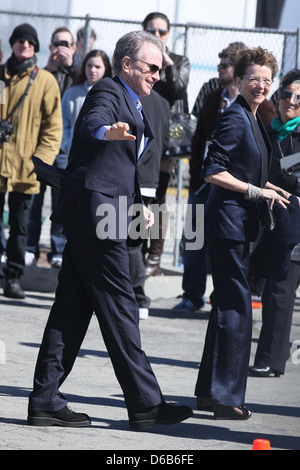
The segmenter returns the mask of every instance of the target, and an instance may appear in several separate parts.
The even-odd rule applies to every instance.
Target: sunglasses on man
[[[20,39],[17,41],[21,44],[24,44],[27,40],[28,42],[31,46],[36,46],[36,43],[33,41],[25,39]]]
[[[149,67],[149,71],[153,74],[157,72],[161,72],[161,70],[157,65],[153,64],[151,64],[140,59],[137,60],[144,63]]]
[[[233,63],[220,63],[220,65],[219,63],[217,67],[218,69],[219,70],[225,70],[233,65],[231,64]]]

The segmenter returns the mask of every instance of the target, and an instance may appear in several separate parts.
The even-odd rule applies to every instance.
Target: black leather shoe
[[[11,298],[18,299],[24,299],[27,297],[21,287],[18,279],[14,277],[10,277],[5,279],[4,289],[3,292],[4,296]]]
[[[145,274],[146,278],[153,276],[161,275],[160,262],[160,256],[158,255],[149,255],[145,264]]]
[[[90,426],[91,422],[89,416],[85,414],[73,412],[67,405],[62,410],[55,412],[49,412],[34,410],[28,410],[28,424],[34,426],[49,426],[76,427],[85,427]]]
[[[248,370],[250,376],[261,377],[268,377],[273,374],[274,374],[275,377],[280,377],[281,373],[275,370],[270,367],[261,368],[253,366],[250,366]]]
[[[145,430],[151,428],[153,425],[158,424],[168,425],[178,423],[192,416],[193,412],[190,407],[186,406],[175,406],[164,402],[159,405],[147,411],[143,412],[139,412],[129,413],[129,421],[131,429],[136,430]]]

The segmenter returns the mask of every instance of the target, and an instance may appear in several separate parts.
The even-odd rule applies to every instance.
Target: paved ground
[[[293,359],[288,361],[285,375],[279,378],[248,378],[247,402],[254,415],[247,422],[215,421],[209,413],[194,411],[194,416],[185,422],[168,427],[157,426],[150,431],[140,433],[129,430],[127,415],[119,386],[116,380],[94,316],[73,370],[62,389],[68,396],[70,404],[74,410],[88,413],[92,420],[92,427],[83,429],[39,428],[27,426],[26,421],[28,395],[31,389],[34,366],[45,323],[54,297],[53,293],[43,293],[30,291],[24,301],[16,301],[0,296],[1,331],[0,335],[1,345],[5,344],[6,351],[2,353],[0,396],[0,449],[13,450],[76,450],[106,450],[111,451],[130,450],[175,451],[222,450],[251,450],[254,438],[265,438],[270,440],[272,449],[300,449],[300,419],[299,374],[299,355],[294,342]],[[167,400],[187,404],[195,409],[194,389],[210,307],[207,303],[204,311],[191,314],[173,314],[171,309],[177,301],[176,296],[181,292],[181,274],[154,277],[147,281],[147,291],[153,300],[149,318],[141,322],[142,343],[160,383]],[[252,357],[255,351],[261,323],[260,309],[254,309]],[[291,341],[300,341],[300,308],[295,307]]]
[[[134,432],[129,430],[126,408],[94,316],[73,370],[62,388],[74,410],[88,413],[92,420],[92,426],[84,429],[43,428],[29,427],[26,423],[28,396],[31,390],[33,373],[39,346],[48,314],[54,299],[57,271],[50,269],[43,256],[39,263],[42,267],[28,268],[22,281],[28,297],[23,301],[15,301],[4,297],[0,288],[0,312],[1,318],[0,341],[0,450],[106,450],[112,454],[119,455],[121,450],[128,451],[130,455],[138,455],[137,450],[150,450],[154,453],[171,451],[195,454],[201,450],[251,450],[254,438],[264,438],[270,440],[272,450],[300,450],[300,351],[296,349],[300,342],[300,304],[295,307],[291,337],[291,357],[287,363],[286,374],[279,378],[249,378],[246,401],[254,416],[247,422],[215,421],[211,414],[194,410],[193,417],[182,423],[167,427],[158,425],[147,432]],[[143,348],[147,354],[167,400],[188,405],[195,409],[194,389],[205,336],[210,307],[208,302],[203,311],[192,314],[174,314],[171,309],[178,301],[177,296],[181,294],[182,268],[173,266],[173,245],[166,241],[163,262],[165,275],[147,279],[146,290],[152,301],[149,318],[140,323]],[[252,364],[261,324],[261,310],[255,307],[253,325]],[[46,218],[41,240],[47,250],[49,243],[49,223]],[[208,300],[212,288],[209,276],[206,296]]]

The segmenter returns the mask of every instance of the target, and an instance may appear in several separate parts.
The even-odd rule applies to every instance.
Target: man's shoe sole
[[[51,417],[47,418],[48,417],[28,417],[28,425],[35,426],[41,426],[39,427],[46,426],[54,426],[69,427],[76,428],[87,427],[91,425],[91,423],[89,420],[76,422],[77,421],[71,422],[73,421],[66,421],[59,419]]]
[[[131,430],[144,430],[149,429],[155,425],[170,425],[178,423],[183,421],[187,419],[193,415],[193,414],[192,410],[183,415],[178,417],[173,419],[174,420],[162,420],[158,419],[134,421],[129,421],[130,425]]]

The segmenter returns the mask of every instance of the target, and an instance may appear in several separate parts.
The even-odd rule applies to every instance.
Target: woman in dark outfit
[[[213,185],[205,209],[205,228],[211,263],[214,288],[211,313],[195,391],[198,409],[212,409],[216,419],[248,419],[252,414],[244,405],[251,344],[252,322],[251,294],[248,280],[250,259],[249,246],[257,237],[259,225],[257,214],[257,204],[260,199],[271,199],[271,209],[275,203],[285,207],[289,202],[284,191],[268,182],[268,172],[271,153],[271,147],[262,123],[257,112],[258,106],[264,101],[268,94],[277,70],[276,58],[267,51],[260,47],[240,51],[234,70],[234,74],[240,90],[240,94],[228,110],[224,112],[218,124],[204,164],[203,172],[205,180]]]
[[[250,375],[260,377],[267,377],[274,374],[277,378],[285,372],[286,362],[290,355],[290,334],[297,288],[300,282],[300,243],[292,250],[288,278],[280,281],[271,278],[267,279],[262,296],[262,325],[255,357],[254,365],[249,368]],[[291,70],[282,80],[279,89],[279,96],[278,115],[267,129],[268,134],[273,150],[271,166],[269,177],[270,181],[296,196],[300,197],[300,184],[292,169],[282,171],[280,162],[282,158],[300,152],[300,69]]]

